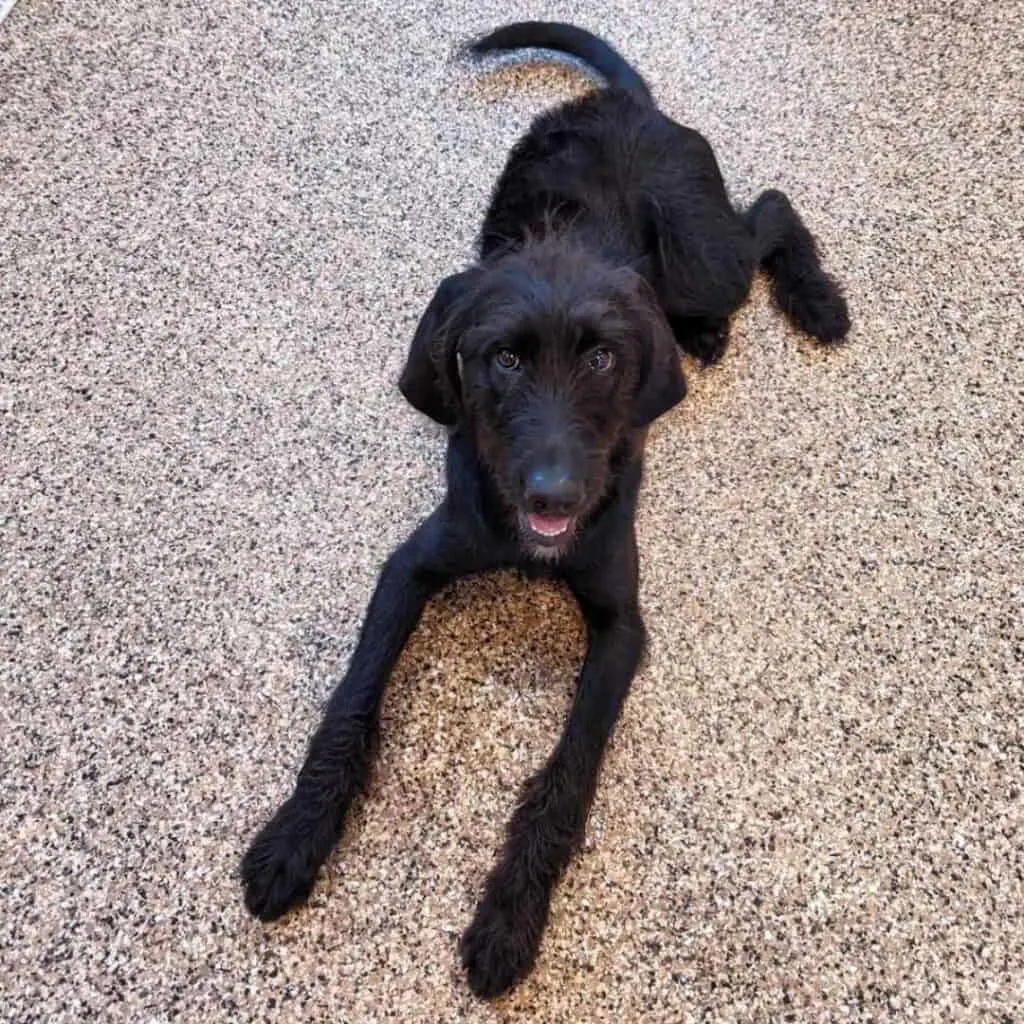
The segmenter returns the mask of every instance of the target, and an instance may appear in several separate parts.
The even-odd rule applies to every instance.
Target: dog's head
[[[563,241],[542,241],[444,280],[419,323],[399,386],[411,404],[440,423],[469,430],[525,548],[536,555],[558,556],[570,547],[578,524],[594,511],[611,486],[613,456],[631,436],[680,401],[686,392],[673,335],[646,281],[631,269],[610,264],[587,250],[568,246]]]

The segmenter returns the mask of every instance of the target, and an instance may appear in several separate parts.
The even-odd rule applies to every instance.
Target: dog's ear
[[[645,427],[680,402],[686,395],[686,385],[675,337],[659,305],[646,284],[642,281],[643,299],[639,321],[639,331],[642,341],[642,354],[632,412],[633,425],[638,428]]]
[[[413,407],[443,425],[452,425],[457,422],[461,407],[457,346],[459,313],[465,306],[477,274],[475,269],[447,277],[442,281],[418,323],[399,382],[399,390]]]

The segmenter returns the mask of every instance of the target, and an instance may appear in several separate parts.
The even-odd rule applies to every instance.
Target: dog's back
[[[704,357],[721,355],[721,344],[707,337],[724,338],[725,323],[747,295],[753,275],[760,265],[774,277],[776,300],[797,326],[825,342],[843,337],[850,325],[841,293],[819,264],[813,240],[786,200],[783,207],[772,198],[744,214],[733,208],[710,144],[697,131],[678,124],[659,111],[644,80],[610,45],[582,29],[558,23],[528,22],[503,27],[470,46],[476,55],[527,47],[557,50],[587,62],[605,78],[609,86],[540,115],[513,151],[496,186],[478,241],[483,260],[555,230],[585,235],[590,243],[642,273],[654,288],[682,346]]]
[[[480,254],[484,258],[510,245],[520,246],[527,237],[562,229],[585,234],[611,257],[636,268],[668,299],[663,280],[666,270],[671,273],[674,303],[685,304],[689,316],[728,316],[745,298],[757,261],[751,233],[732,208],[711,147],[697,131],[676,124],[649,103],[622,89],[609,87],[538,116],[526,137],[514,148],[498,182],[480,234]]]

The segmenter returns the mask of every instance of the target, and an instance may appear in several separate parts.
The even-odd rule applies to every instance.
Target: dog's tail
[[[772,278],[774,299],[796,326],[822,343],[834,343],[842,340],[850,329],[850,319],[846,301],[839,286],[822,267],[813,237],[783,192],[771,189],[762,194],[746,214],[747,224],[754,236],[759,265]]]
[[[598,72],[612,87],[627,90],[639,99],[652,103],[651,92],[643,78],[611,45],[586,30],[565,23],[532,21],[510,24],[494,31],[469,45],[469,52],[476,55],[527,48],[549,49],[576,57]]]

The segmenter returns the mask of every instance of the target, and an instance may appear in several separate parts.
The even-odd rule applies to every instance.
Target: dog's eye
[[[499,367],[505,370],[514,370],[518,368],[520,364],[519,358],[515,353],[508,349],[499,349],[495,356],[495,360]]]
[[[596,372],[607,372],[614,364],[614,356],[612,352],[606,349],[598,348],[589,353],[586,360],[588,368]]]

